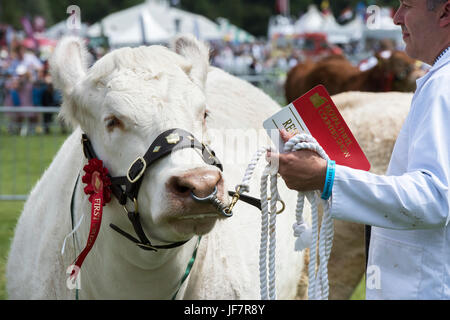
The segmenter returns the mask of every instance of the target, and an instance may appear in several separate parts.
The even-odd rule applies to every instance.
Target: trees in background
[[[70,5],[78,5],[81,9],[81,18],[83,22],[94,23],[111,13],[142,3],[142,0],[27,0],[0,0],[0,22],[10,24],[17,28],[21,28],[20,19],[24,16],[34,16],[39,15],[45,18],[48,26],[67,18],[66,8]],[[183,9],[203,15],[213,20],[219,17],[225,17],[232,23],[257,36],[265,36],[267,32],[268,21],[271,16],[276,14],[276,0],[169,0]],[[363,1],[367,4],[389,5],[395,8],[398,4],[398,0],[329,0],[330,8],[336,16],[347,7],[355,7],[358,2]],[[315,4],[320,7],[322,0],[290,0],[290,12],[292,16],[297,17],[306,10],[310,4]]]

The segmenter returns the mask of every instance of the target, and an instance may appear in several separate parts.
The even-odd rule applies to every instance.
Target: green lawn
[[[27,195],[33,186],[48,166],[63,142],[67,136],[58,133],[49,135],[39,135],[22,137],[18,135],[10,135],[3,131],[0,134],[0,195]],[[6,261],[15,226],[22,210],[24,203],[23,201],[0,201],[0,299],[6,299],[5,276]]]
[[[20,137],[22,136],[0,134],[0,195],[26,195],[30,192],[32,187],[37,181],[49,164],[64,140],[67,137],[63,135],[34,136]]]
[[[365,300],[365,276],[361,281],[359,285],[358,285],[350,299],[351,300]]]
[[[5,272],[7,255],[9,250],[10,242],[13,236],[14,230],[16,224],[24,204],[24,202],[20,201],[0,201],[0,300],[3,300],[7,298],[5,284]]]

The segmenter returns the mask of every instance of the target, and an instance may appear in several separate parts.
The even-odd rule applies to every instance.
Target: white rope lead
[[[329,202],[322,200],[324,209],[321,226],[319,235],[319,227],[318,206],[319,196],[317,192],[299,192],[297,201],[296,214],[296,222],[293,227],[296,239],[295,248],[296,252],[310,247],[310,261],[308,267],[309,286],[308,295],[310,300],[328,299],[329,294],[328,271],[327,266],[331,251],[334,233],[333,228],[333,221],[329,213]],[[261,179],[261,238],[259,255],[260,285],[261,300],[276,300],[275,271],[276,227],[277,203],[280,199],[277,187],[277,173],[278,169],[269,163],[264,170]],[[285,145],[285,152],[291,152],[306,149],[316,151],[322,158],[329,160],[328,156],[313,137],[302,133],[290,139]],[[248,166],[241,184],[237,186],[238,193],[249,192],[249,182],[260,158],[268,149],[262,147],[255,155]],[[311,203],[312,225],[310,229],[303,219],[304,198]],[[270,176],[270,209],[269,207],[267,189]],[[267,263],[267,250],[269,258],[269,263]],[[269,250],[267,247],[269,242]]]
[[[319,196],[317,192],[307,192],[305,193],[299,192],[298,197],[302,198],[306,197],[311,204],[312,222],[312,237],[313,243],[310,243],[310,259],[308,268],[309,282],[308,296],[310,300],[327,300],[329,295],[328,269],[327,266],[330,255],[334,233],[333,226],[333,220],[330,215],[329,210],[329,201],[322,200],[324,212],[323,211],[322,222],[319,236],[318,219],[318,206]],[[284,152],[292,152],[300,150],[307,149],[317,152],[323,159],[328,160],[330,159],[323,149],[312,136],[305,134],[299,134],[290,139],[285,145]],[[299,239],[296,243],[296,250],[299,251],[303,250],[307,244],[308,232],[306,227],[304,233],[297,232]],[[302,215],[303,213],[303,205],[296,211],[297,222],[294,226],[294,236],[296,231],[303,223]],[[316,268],[317,258],[317,245],[318,251],[319,264]]]

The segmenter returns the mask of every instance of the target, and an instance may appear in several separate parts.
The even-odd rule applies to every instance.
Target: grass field
[[[7,298],[5,286],[5,272],[7,255],[9,250],[10,241],[13,236],[14,229],[20,214],[23,207],[24,202],[20,201],[0,201],[0,300],[3,300]]]
[[[65,135],[39,136],[32,136],[28,137],[12,136],[0,133],[0,194],[28,194],[32,187],[48,166],[65,138]],[[7,299],[5,287],[5,271],[6,261],[11,239],[13,235],[14,229],[24,204],[24,201],[0,201],[0,299]],[[362,281],[351,298],[357,300],[364,299],[365,293],[364,281]]]
[[[22,137],[17,135],[8,135],[4,131],[0,133],[0,195],[27,195],[31,189],[51,162],[54,156],[67,136],[59,133],[45,136],[39,135]],[[0,201],[0,299],[6,299],[5,282],[5,269],[6,261],[11,239],[13,235],[14,229],[23,207],[24,201]]]

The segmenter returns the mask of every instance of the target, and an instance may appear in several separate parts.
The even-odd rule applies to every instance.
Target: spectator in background
[[[43,91],[42,98],[42,106],[47,107],[55,107],[59,105],[59,102],[57,98],[57,94],[54,89],[53,87],[52,80],[50,75],[45,76],[45,87]],[[50,126],[53,120],[53,113],[44,113],[43,117],[44,133],[49,135],[50,131]],[[65,127],[63,127],[61,131],[65,132]]]
[[[42,69],[38,71],[36,80],[33,83],[32,94],[32,98],[33,106],[42,106],[42,103],[43,93],[46,87],[45,78],[45,71]]]
[[[32,99],[33,84],[31,80],[31,74],[24,65],[19,65],[16,70],[16,74],[17,76],[13,78],[12,84],[10,88],[10,93],[13,106],[18,107],[30,107],[34,106]],[[26,135],[30,133],[33,134],[35,130],[38,118],[37,119],[37,114],[29,112],[25,112],[23,113],[18,113],[15,117],[15,126],[20,128],[20,133],[22,136]]]

